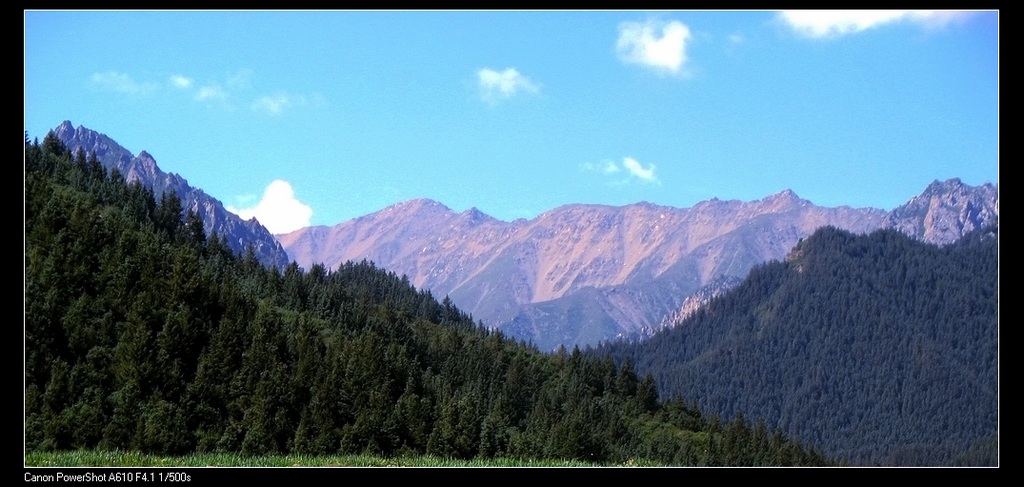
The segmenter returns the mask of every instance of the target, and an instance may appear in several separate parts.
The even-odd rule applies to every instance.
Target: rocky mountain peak
[[[72,133],[76,130],[73,125],[69,120],[64,120],[55,130],[55,134],[60,138],[63,134]]]
[[[57,138],[62,141],[74,152],[80,149],[86,154],[94,153],[104,166],[109,169],[116,168],[124,174],[134,156],[132,153],[105,135],[91,130],[83,126],[74,127],[70,121],[66,120],[59,125],[53,131]],[[74,141],[74,147],[67,142]]]
[[[932,195],[948,193],[952,191],[962,190],[965,186],[959,178],[952,178],[945,181],[941,181],[937,179],[930,183],[921,196],[932,196]]]
[[[913,237],[929,243],[943,244],[953,242],[969,232],[998,220],[998,187],[987,182],[979,186],[966,185],[958,177],[943,181],[935,180],[919,195],[912,198],[906,203],[890,212],[884,223],[885,226],[895,228]]]
[[[944,181],[935,180],[919,195],[911,199],[908,203],[924,198],[928,198],[939,197],[955,205],[958,198],[975,198],[980,196],[983,200],[992,197],[997,197],[997,187],[990,182],[986,182],[979,186],[971,186],[962,182],[960,178],[952,178]]]
[[[494,218],[482,212],[474,206],[459,215],[461,219],[471,226],[475,226],[485,222],[495,220]]]
[[[800,200],[799,196],[795,192],[790,189],[785,189],[772,196],[777,199],[794,200]]]
[[[759,201],[772,211],[784,211],[796,208],[810,204],[810,202],[799,197],[795,192],[790,189],[786,189],[775,194],[765,197]]]

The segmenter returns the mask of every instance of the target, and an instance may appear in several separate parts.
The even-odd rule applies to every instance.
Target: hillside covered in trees
[[[660,399],[652,374],[638,376],[631,364],[572,350],[548,354],[480,326],[446,298],[439,302],[429,292],[417,290],[405,279],[367,262],[345,264],[332,272],[318,265],[305,272],[294,263],[282,270],[261,265],[251,252],[236,256],[219,235],[205,235],[201,221],[169,191],[156,201],[151,190],[104,169],[94,155],[72,154],[51,132],[42,143],[25,141],[25,446],[28,451],[115,449],[164,454],[203,452],[411,455],[578,459],[596,462],[619,462],[643,458],[674,465],[823,465],[831,462],[763,424],[703,415],[693,402]]]
[[[995,226],[977,230],[953,244],[942,246],[923,243],[894,230],[881,230],[862,236],[826,226],[796,246],[784,262],[775,261],[755,268],[741,285],[715,299],[675,327],[641,343],[618,343],[599,347],[598,352],[634,362],[639,373],[652,373],[663,395],[695,398],[702,409],[726,418],[760,419],[834,458],[855,465],[998,465],[998,350],[998,240]]]

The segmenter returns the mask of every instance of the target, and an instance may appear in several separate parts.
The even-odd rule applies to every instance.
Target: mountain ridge
[[[677,309],[689,295],[721,276],[743,277],[754,264],[784,257],[793,245],[821,226],[832,225],[862,233],[881,227],[890,213],[876,208],[819,207],[788,189],[751,201],[709,199],[684,209],[641,202],[620,206],[596,204],[567,204],[546,211],[533,218],[504,222],[474,209],[459,213],[436,201],[422,198],[396,203],[376,212],[330,226],[301,229],[277,237],[293,260],[305,267],[318,262],[330,267],[365,259],[408,276],[413,285],[445,295],[479,319],[514,336],[536,342],[540,348],[589,344],[618,336],[642,335],[660,327],[663,317]],[[556,331],[557,339],[544,337],[545,332],[573,319],[586,320],[576,331]],[[458,217],[473,214],[471,220]]]
[[[154,157],[145,150],[140,151],[137,156],[106,135],[80,125],[76,127],[66,119],[53,130],[58,139],[74,153],[82,149],[86,154],[95,153],[97,158],[108,171],[116,169],[128,183],[136,181],[152,189],[157,200],[167,191],[173,191],[181,201],[184,209],[195,211],[203,221],[205,230],[208,235],[216,233],[225,237],[229,246],[237,253],[245,252],[247,247],[251,245],[258,260],[264,264],[279,268],[285,267],[290,261],[287,254],[271,233],[255,219],[245,220],[225,209],[223,203],[200,189],[190,186],[185,178],[178,174],[165,172],[160,169]]]
[[[930,189],[890,212],[875,208],[819,207],[788,189],[751,201],[708,199],[685,209],[642,202],[619,206],[596,204],[566,204],[546,211],[531,219],[499,220],[472,208],[459,213],[439,202],[424,198],[408,200],[332,226],[307,228],[276,236],[292,259],[304,267],[319,262],[329,267],[365,259],[409,277],[415,286],[446,296],[484,322],[518,338],[534,341],[542,350],[563,345],[589,345],[614,337],[645,336],[664,326],[664,316],[677,312],[689,296],[722,277],[742,278],[756,264],[785,257],[792,247],[819,227],[829,225],[859,233],[891,227],[926,241],[942,243],[998,217],[997,187],[989,184],[974,188],[956,179],[930,185]],[[923,230],[941,224],[948,230]]]

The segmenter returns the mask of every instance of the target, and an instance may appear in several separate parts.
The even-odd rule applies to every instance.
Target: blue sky
[[[64,120],[105,133],[136,154],[147,150],[165,171],[176,172],[245,217],[255,215],[275,234],[310,225],[332,225],[411,198],[432,198],[459,212],[474,207],[502,220],[530,217],[570,202],[623,205],[641,201],[686,208],[709,198],[754,200],[789,188],[817,205],[892,208],[921,192],[931,181],[959,177],[967,184],[998,183],[998,12],[754,11],[410,11],[25,11],[25,131],[40,139]]]

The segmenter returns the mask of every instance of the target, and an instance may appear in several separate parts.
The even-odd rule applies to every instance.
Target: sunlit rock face
[[[988,182],[979,186],[969,186],[954,178],[943,182],[935,181],[928,186],[923,193],[910,199],[907,203],[893,210],[886,218],[882,225],[895,228],[913,237],[929,243],[940,244],[951,243],[967,233],[998,221],[998,187]]]
[[[709,200],[684,209],[641,203],[619,207],[596,205],[569,205],[550,210],[531,220],[500,221],[473,209],[458,213],[432,200],[418,199],[396,204],[374,213],[329,227],[310,227],[277,237],[292,258],[305,268],[317,262],[333,268],[347,261],[371,260],[381,267],[405,275],[419,288],[430,289],[435,296],[449,295],[457,305],[488,325],[546,348],[591,344],[619,336],[640,337],[658,328],[664,316],[676,310],[694,291],[723,276],[743,277],[754,264],[782,258],[798,240],[824,224],[864,232],[878,227],[886,213],[878,209],[821,208],[787,190],[753,202]]]

